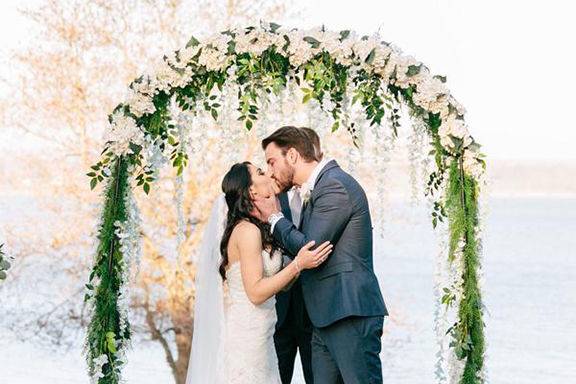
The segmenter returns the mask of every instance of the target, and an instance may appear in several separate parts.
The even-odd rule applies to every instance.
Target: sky
[[[570,1],[552,0],[543,1],[447,0],[370,0],[338,1],[319,0],[308,2],[308,8],[296,27],[311,27],[324,24],[328,30],[352,29],[362,34],[380,33],[382,39],[393,43],[428,66],[433,73],[447,76],[450,91],[467,109],[467,119],[471,133],[483,146],[483,150],[489,157],[506,159],[563,160],[576,160],[576,124],[570,116],[574,99],[572,92],[576,87],[576,79],[573,68],[576,58],[573,38],[576,34],[576,27],[572,18],[575,13]],[[40,0],[4,1],[0,6],[0,75],[6,75],[9,64],[5,59],[8,52],[19,45],[30,41],[29,26],[16,10],[23,4],[35,4]]]

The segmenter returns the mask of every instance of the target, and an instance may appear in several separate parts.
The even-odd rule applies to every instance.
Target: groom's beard
[[[281,193],[285,193],[289,191],[294,185],[293,181],[294,177],[294,169],[287,164],[286,165],[285,172],[281,173],[279,178],[273,178],[280,192]]]

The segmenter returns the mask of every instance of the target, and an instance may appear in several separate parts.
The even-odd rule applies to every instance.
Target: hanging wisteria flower
[[[95,384],[99,382],[99,379],[104,377],[104,373],[102,372],[102,368],[104,364],[108,363],[108,357],[106,354],[102,354],[93,360],[94,366],[94,373],[91,377],[91,383]]]
[[[142,129],[138,127],[134,119],[119,112],[116,112],[112,118],[112,123],[106,134],[105,140],[109,145],[109,149],[114,155],[119,156],[134,153],[130,147],[130,143],[143,146],[145,142],[145,135]]]

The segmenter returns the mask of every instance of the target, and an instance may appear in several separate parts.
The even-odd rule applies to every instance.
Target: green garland
[[[453,339],[451,344],[457,357],[466,361],[463,375],[460,384],[478,384],[484,381],[479,375],[484,364],[484,324],[482,318],[482,300],[478,283],[479,255],[479,246],[475,231],[478,224],[478,209],[477,182],[471,177],[464,173],[462,157],[461,155],[450,164],[446,197],[446,208],[448,212],[449,228],[449,262],[462,262],[462,296],[458,310],[458,322],[449,330]],[[457,259],[456,255],[461,239],[465,240],[462,252],[461,260]],[[450,305],[453,300],[447,300],[446,304]]]
[[[95,374],[94,360],[103,355],[107,355],[107,363],[103,365],[102,372],[104,376],[99,379],[98,384],[114,384],[119,383],[122,361],[118,359],[117,352],[124,344],[128,343],[131,337],[131,331],[128,323],[125,332],[120,335],[120,315],[118,309],[118,302],[119,290],[122,283],[121,279],[124,262],[114,224],[117,221],[125,221],[127,217],[126,207],[124,198],[129,187],[128,178],[127,163],[122,156],[115,161],[112,173],[107,186],[101,224],[98,236],[99,243],[95,263],[86,288],[93,293],[94,312],[90,323],[88,327],[87,338],[88,353],[87,358],[90,376]],[[99,277],[99,284],[94,288],[93,281],[95,277]],[[87,294],[85,301],[90,299],[91,295]]]

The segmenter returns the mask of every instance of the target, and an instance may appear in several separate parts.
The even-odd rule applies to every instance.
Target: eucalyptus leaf
[[[2,259],[0,262],[0,269],[2,270],[6,270],[10,269],[11,265],[7,260]]]
[[[420,73],[422,65],[422,64],[418,65],[410,65],[408,68],[407,75],[408,77],[412,77]]]
[[[447,79],[447,77],[446,76],[436,75],[434,76],[433,77],[433,78],[438,79],[443,83],[446,83]]]
[[[368,55],[365,60],[366,63],[371,65],[374,60],[376,52],[376,48],[373,48]]]
[[[199,40],[198,40],[193,36],[191,36],[191,37],[186,45],[186,48],[188,48],[196,46],[200,44]]]
[[[310,36],[307,36],[303,38],[303,40],[309,43],[312,47],[313,48],[317,48],[320,46],[320,42],[316,39]]]
[[[348,38],[350,34],[350,30],[344,30],[340,32],[340,40],[341,42],[347,38]]]
[[[274,33],[282,26],[276,23],[272,22],[270,24],[270,31]]]

